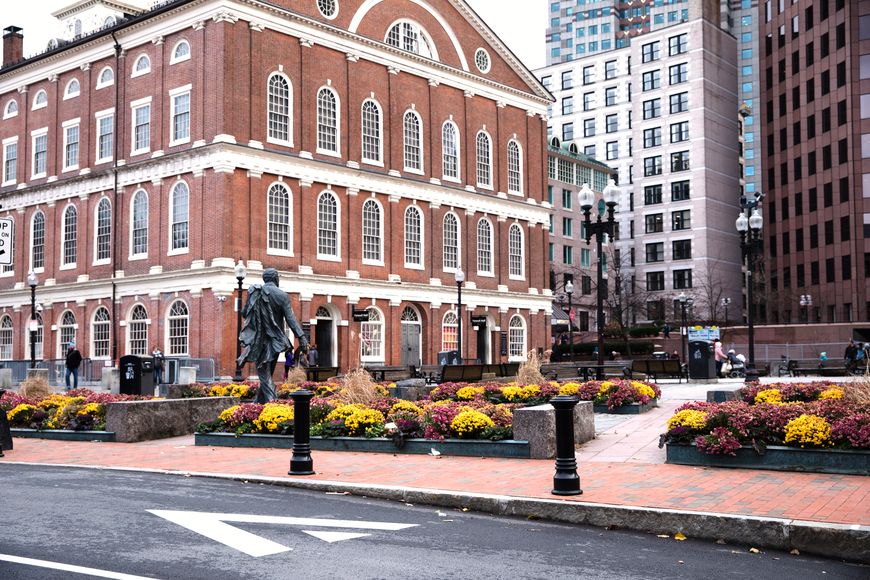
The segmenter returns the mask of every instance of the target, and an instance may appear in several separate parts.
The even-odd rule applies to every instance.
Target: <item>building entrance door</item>
[[[491,364],[490,333],[487,322],[484,325],[475,327],[477,332],[477,336],[476,340],[477,344],[477,359],[480,364]]]
[[[404,309],[401,319],[401,364],[406,367],[413,365],[416,367],[421,365],[421,328],[420,317],[416,310],[409,306]]]
[[[323,307],[319,307],[316,314],[317,322],[315,333],[314,342],[317,347],[318,353],[318,366],[327,367],[335,366],[333,355],[334,349],[334,339],[335,327],[333,318],[327,309]]]

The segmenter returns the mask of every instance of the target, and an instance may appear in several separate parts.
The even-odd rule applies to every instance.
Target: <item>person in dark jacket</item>
[[[279,278],[278,271],[274,268],[267,268],[262,274],[264,285],[254,285],[250,288],[247,301],[242,311],[244,325],[239,338],[243,346],[243,350],[237,362],[240,366],[246,361],[255,362],[260,382],[256,402],[264,404],[277,398],[273,376],[279,354],[290,348],[290,341],[284,329],[285,322],[298,339],[303,350],[307,350],[308,341],[292,310],[289,295],[278,287]]]
[[[70,376],[73,377],[73,388],[78,389],[78,370],[82,361],[81,353],[75,348],[75,341],[71,341],[68,346],[68,351],[66,356],[65,365],[66,369],[65,374],[65,380],[66,390],[70,391]]]

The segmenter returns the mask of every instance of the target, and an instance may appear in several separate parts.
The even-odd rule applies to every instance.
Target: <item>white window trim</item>
[[[425,152],[424,151],[424,128],[422,116],[414,109],[408,109],[403,113],[402,120],[402,136],[403,170],[408,173],[419,175],[424,175],[425,168],[424,159]],[[419,169],[407,166],[406,164],[405,153],[405,145],[404,122],[406,117],[409,113],[415,116],[418,122],[419,130],[419,149],[420,167]]]
[[[2,143],[2,161],[3,165],[0,168],[0,180],[2,180],[1,186],[14,185],[17,181],[18,169],[16,166],[16,178],[11,180],[5,180],[5,174],[7,146],[13,144],[18,144],[18,135],[4,139]],[[17,152],[16,160],[16,164],[18,164],[20,157],[20,148]]]
[[[192,97],[189,101],[189,111],[188,113],[190,121],[188,135],[180,139],[174,139],[174,135],[175,99],[186,94],[190,97],[192,89],[192,84],[189,84],[173,89],[168,92],[170,103],[170,115],[168,120],[169,130],[170,133],[168,147],[186,144],[191,141],[191,135],[193,127],[193,104]]]
[[[29,257],[30,269],[36,273],[43,273],[45,268],[44,267],[34,267],[33,264],[34,230],[34,226],[35,218],[38,213],[41,213],[43,217],[43,252],[45,249],[45,235],[46,221],[45,212],[37,208],[37,209],[30,218],[28,256]]]
[[[341,100],[339,94],[332,86],[325,85],[318,88],[315,97],[315,111],[317,107],[317,102],[320,92],[324,89],[330,90],[335,98],[336,106],[335,110],[336,120],[336,151],[319,148],[319,143],[316,149],[316,153],[324,155],[339,158],[341,157]],[[317,129],[319,120],[315,112],[315,143],[318,141]]]
[[[525,232],[523,228],[519,223],[516,222],[508,227],[508,269],[509,279],[512,280],[525,281],[526,277],[526,257],[525,236]],[[515,224],[518,228],[520,233],[520,261],[521,275],[510,274],[510,233]]]
[[[178,180],[170,186],[168,200],[169,208],[169,219],[167,231],[168,235],[167,246],[167,256],[182,255],[190,253],[191,234],[190,219],[190,205],[191,189],[189,184],[183,180]],[[172,200],[174,191],[179,183],[183,183],[187,186],[188,192],[188,245],[182,248],[171,249],[173,232],[172,231],[172,226],[174,222],[174,205]],[[149,213],[150,215],[150,206]]]
[[[507,192],[509,195],[522,196],[524,195],[524,165],[523,161],[524,157],[524,151],[522,146],[518,139],[512,137],[508,142],[508,148],[511,142],[516,143],[518,150],[519,182],[519,190],[510,190],[510,178],[507,179]],[[509,170],[510,157],[508,153],[506,160],[506,168]]]
[[[105,322],[101,322],[101,324],[106,324],[109,328],[110,335],[109,352],[106,356],[95,356],[96,349],[95,345],[96,341],[96,336],[95,327],[97,323],[96,319],[96,315],[102,307],[108,311],[109,310],[105,306],[99,305],[92,314],[90,318],[90,337],[89,348],[90,358],[96,360],[111,360],[111,331],[112,325],[111,316],[111,312],[109,312],[109,321]]]
[[[402,249],[404,266],[406,269],[417,270],[425,270],[425,219],[422,209],[414,205],[410,205],[405,211],[403,215],[403,238]],[[405,261],[405,220],[409,211],[412,207],[416,209],[420,219],[420,264],[416,264]]]
[[[315,212],[315,235],[316,259],[325,261],[340,262],[342,261],[341,243],[342,239],[341,218],[342,214],[341,207],[341,201],[334,191],[330,190],[325,190],[320,193],[316,199]],[[336,202],[336,255],[322,254],[319,251],[318,242],[317,238],[319,225],[319,217],[318,217],[320,197],[326,193],[331,194]]]
[[[66,151],[68,143],[67,138],[67,129],[74,127],[79,127],[79,150],[77,160],[80,160],[81,156],[81,135],[80,118],[75,118],[62,123],[63,143],[63,147],[61,153],[62,161],[63,165],[62,172],[78,170],[80,163],[68,166],[66,164]]]
[[[3,114],[3,118],[4,120],[18,116],[20,107],[14,98],[8,101],[4,107]],[[13,102],[18,107],[14,112],[10,113],[9,110]]]
[[[329,20],[334,20],[338,16],[340,8],[339,0],[335,0],[335,12],[330,16],[325,14],[318,3],[318,10],[321,15],[325,18]]]
[[[495,242],[495,229],[491,220],[484,217],[479,220],[475,226],[476,239],[475,240],[475,266],[478,277],[481,277],[495,278],[495,255],[496,251]],[[480,234],[479,229],[479,225],[481,221],[485,221],[489,224],[490,240],[490,271],[479,270],[479,251],[480,243],[479,238]]]
[[[111,254],[113,250],[112,245],[113,239],[112,230],[115,225],[112,220],[113,213],[112,202],[105,195],[99,199],[94,207],[93,222],[93,266],[109,264],[111,261]],[[110,215],[109,219],[110,229],[110,243],[109,258],[103,259],[97,259],[97,255],[99,250],[98,243],[99,219],[99,207],[103,199],[109,200]]]
[[[385,266],[384,257],[384,239],[385,235],[384,226],[384,208],[380,201],[374,198],[369,198],[364,201],[361,207],[360,211],[363,211],[365,204],[371,200],[379,207],[379,227],[380,235],[379,237],[380,249],[379,253],[382,259],[378,260],[368,259],[365,257],[363,240],[361,239],[361,246],[363,256],[362,261],[363,265]],[[364,224],[364,219],[361,219],[361,237],[362,239],[365,235]]]
[[[457,213],[453,211],[450,211],[446,213],[442,219],[442,272],[455,273],[458,268],[450,267],[443,267],[443,248],[444,238],[443,233],[444,225],[444,221],[447,215],[453,215],[457,222],[457,266],[461,268],[462,260],[462,222]]]
[[[372,309],[377,311],[380,316],[380,324],[381,328],[380,337],[380,356],[362,356],[362,340],[360,340],[360,362],[385,362],[386,338],[387,326],[385,320],[384,314],[382,310],[374,305],[370,305],[364,309],[367,310]],[[360,329],[360,335],[363,333]]]
[[[526,359],[526,354],[528,351],[529,340],[528,331],[528,324],[524,318],[520,314],[515,314],[508,320],[508,351],[509,361],[514,362],[524,362]],[[523,324],[522,328],[523,330],[523,346],[521,350],[522,351],[520,355],[510,355],[510,348],[511,344],[510,337],[510,331],[511,329],[510,322],[515,316],[520,318]]]
[[[135,207],[134,199],[140,192],[145,194],[146,201],[148,202],[148,208],[149,212],[145,212],[147,216],[150,211],[150,199],[147,191],[143,189],[137,189],[130,198],[129,217],[130,230],[129,231],[129,239],[128,258],[130,261],[148,259],[148,245],[146,242],[146,251],[143,253],[135,254],[133,253],[134,245],[134,237],[133,233],[134,229]],[[150,223],[146,222],[146,230],[150,239]]]
[[[31,131],[31,179],[39,179],[47,176],[48,156],[46,159],[46,171],[39,174],[35,173],[36,164],[35,147],[35,142],[38,137],[45,136],[47,140],[48,131],[48,127],[41,128]],[[46,151],[48,151],[48,143],[47,145]]]
[[[493,140],[490,134],[485,130],[480,130],[475,135],[475,140],[474,144],[475,148],[475,165],[474,169],[476,186],[480,189],[484,189],[492,191],[494,190],[495,175],[493,164]],[[481,133],[487,136],[489,141],[489,166],[490,184],[484,184],[477,180],[477,138]]]
[[[131,74],[131,78],[135,78],[141,76],[149,74],[151,71],[151,59],[147,54],[143,53],[138,55],[134,61]],[[148,61],[148,67],[142,70],[137,70],[138,64],[142,58],[146,58]]]
[[[33,99],[32,110],[36,110],[46,108],[48,105],[48,97],[46,89],[41,89],[36,92]],[[42,103],[37,103],[37,99],[41,94],[45,94],[45,101]]]
[[[294,124],[293,126],[294,116],[293,85],[288,76],[282,72],[274,72],[267,78],[266,89],[266,140],[268,143],[280,145],[288,147],[294,147],[293,136]],[[270,86],[272,78],[276,76],[280,76],[287,82],[288,88],[288,140],[283,140],[272,137],[269,133],[269,110]]]
[[[171,65],[190,60],[192,53],[192,48],[189,42],[185,39],[180,39],[173,47],[169,63]],[[180,57],[175,57],[178,47],[182,44],[187,44],[188,48],[187,54]]]
[[[115,73],[111,66],[107,66],[102,69],[97,77],[97,82],[95,90],[99,90],[104,88],[110,86],[114,85],[115,81]],[[102,81],[103,74],[107,69],[112,71],[112,77],[111,81]]]
[[[81,90],[81,82],[76,78],[72,78],[67,84],[64,90],[63,101],[75,98],[80,96]],[[73,93],[70,92],[70,87],[73,82],[78,82],[79,86],[79,90],[77,92]]]
[[[113,161],[114,149],[116,136],[116,125],[114,117],[115,110],[113,106],[112,108],[96,112],[94,115],[95,119],[95,131],[94,135],[95,139],[95,158],[94,165],[105,163]],[[112,152],[111,156],[100,158],[100,140],[99,125],[101,120],[112,116],[112,137],[113,143]]]
[[[462,174],[461,170],[462,164],[461,134],[457,123],[456,123],[451,119],[447,119],[442,125],[442,140],[441,145],[442,149],[441,153],[442,157],[442,180],[455,183],[461,183]],[[456,133],[456,144],[457,166],[457,177],[447,176],[443,170],[443,149],[444,145],[443,140],[443,134],[444,126],[448,124],[453,125]]]
[[[164,317],[164,335],[163,339],[168,351],[171,347],[170,342],[170,322],[172,319],[171,314],[173,306],[178,302],[183,303],[187,311],[186,320],[187,318],[187,331],[185,343],[185,352],[172,352],[170,356],[178,356],[183,357],[190,356],[190,352],[191,316],[191,307],[183,300],[179,298],[171,302],[166,309]]]
[[[67,209],[71,206],[75,208],[76,214],[76,246],[78,246],[79,234],[79,208],[74,205],[76,204],[68,203],[60,213],[60,217],[61,233],[59,243],[60,241],[58,258],[59,258],[58,270],[72,270],[77,268],[78,248],[76,247],[76,262],[65,264],[63,263],[64,257],[64,249],[66,230],[66,220],[65,220]],[[46,232],[47,230],[47,222],[46,224]]]
[[[152,97],[150,96],[144,98],[133,101],[130,103],[131,113],[131,147],[135,147],[136,143],[136,137],[135,133],[136,129],[136,110],[145,106],[150,106],[152,102]],[[132,149],[130,155],[133,156],[150,152],[150,138],[148,147],[139,149]],[[150,133],[150,126],[151,116],[149,113],[149,135]]]
[[[366,164],[380,167],[384,167],[384,116],[383,109],[378,101],[373,97],[365,98],[360,107],[360,113],[361,139],[363,134],[362,129],[364,125],[364,116],[362,112],[362,108],[366,102],[372,102],[376,107],[379,113],[379,117],[380,121],[378,129],[379,135],[379,154],[380,160],[376,160],[365,157],[363,153],[364,149],[361,142],[361,162]]]
[[[275,181],[266,188],[266,254],[287,257],[294,257],[294,238],[295,230],[294,226],[293,197],[293,193],[290,187],[285,183],[279,181]],[[269,218],[269,195],[272,189],[275,185],[279,185],[286,189],[288,197],[288,212],[289,228],[288,249],[286,250],[271,248],[269,246],[268,234]]]
[[[396,47],[388,43],[390,32],[395,26],[403,23],[407,23],[411,24],[418,34],[423,37],[426,42],[431,53],[431,57],[427,57],[418,53],[411,52],[410,54],[417,54],[424,58],[430,58],[435,61],[440,61],[437,48],[431,36],[425,28],[417,21],[407,18],[401,18],[396,20],[386,27],[386,33],[383,42],[392,48],[404,52],[409,52],[400,47]]]

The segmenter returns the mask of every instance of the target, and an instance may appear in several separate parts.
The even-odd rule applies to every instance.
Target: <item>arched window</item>
[[[399,49],[414,53],[427,58],[438,60],[437,54],[434,49],[434,45],[429,36],[418,24],[408,21],[401,21],[394,24],[389,30],[385,42],[390,45]]]
[[[134,64],[132,75],[134,77],[146,74],[150,72],[151,68],[151,64],[149,56],[143,54],[138,57]]]
[[[47,106],[48,102],[47,92],[43,88],[36,93],[33,102],[32,110],[43,108]]]
[[[111,256],[111,233],[112,228],[111,217],[111,202],[106,198],[102,198],[98,204],[96,214],[96,234],[95,259],[97,262],[108,261]]]
[[[171,194],[170,218],[171,228],[170,250],[174,251],[184,251],[188,249],[189,245],[189,189],[185,182],[178,182],[174,187]]]
[[[522,228],[517,224],[512,224],[509,230],[509,277],[516,279],[524,279],[524,248]]]
[[[104,307],[99,307],[94,313],[92,325],[92,340],[93,342],[91,352],[93,358],[108,358],[110,355],[110,338],[111,328],[110,317],[108,309]]]
[[[338,233],[338,203],[336,197],[330,192],[323,192],[318,199],[317,226],[317,251],[318,257],[336,258],[339,256]]]
[[[267,240],[267,249],[288,254],[292,251],[292,236],[290,196],[288,189],[279,182],[270,187],[268,194]]]
[[[149,322],[145,308],[140,304],[136,304],[130,312],[127,328],[127,353],[130,354],[144,356],[148,354],[148,324]]]
[[[10,316],[6,315],[0,321],[0,359],[5,360],[11,360],[13,353],[13,324]]]
[[[132,210],[132,215],[131,256],[140,256],[147,255],[148,247],[148,209],[149,203],[147,193],[143,190],[139,190],[133,195]]]
[[[318,8],[322,15],[330,19],[335,18],[338,12],[338,4],[336,0],[317,0]]]
[[[361,323],[360,334],[360,356],[362,362],[383,362],[384,358],[384,319],[379,309],[370,306],[367,310],[369,314],[369,320]]]
[[[379,105],[374,101],[369,99],[363,102],[362,107],[362,160],[369,163],[382,164],[382,132],[381,111]]]
[[[338,98],[335,92],[331,88],[324,87],[319,90],[317,98],[317,148],[319,152],[335,154],[338,154],[339,133],[338,116]]]
[[[443,225],[443,248],[442,257],[444,270],[455,270],[460,264],[459,256],[460,254],[460,238],[459,234],[460,230],[458,217],[452,213],[448,213],[444,216]]]
[[[268,88],[268,140],[289,145],[291,141],[290,90],[289,80],[283,75],[278,73],[274,73],[269,77]]]
[[[168,317],[168,329],[169,337],[167,355],[187,355],[189,351],[188,347],[189,325],[189,313],[187,305],[182,300],[176,300],[170,307]]]
[[[175,46],[173,50],[172,55],[170,59],[170,64],[173,64],[190,59],[190,46],[187,40],[180,40]]]
[[[114,84],[114,73],[111,67],[106,66],[102,69],[98,77],[98,80],[96,88],[98,89]]]
[[[75,341],[77,327],[75,315],[70,311],[66,311],[62,314],[59,326],[59,336],[58,353],[65,356],[69,343]]]
[[[404,116],[404,169],[408,171],[417,172],[422,172],[422,132],[421,128],[422,124],[419,115],[413,111],[407,111]]]
[[[514,315],[510,320],[509,324],[508,351],[510,360],[514,360],[525,361],[526,357],[526,328],[524,319],[518,315]]]
[[[68,205],[64,211],[63,217],[62,234],[62,249],[61,253],[62,257],[62,265],[74,265],[77,261],[77,211],[74,205]]]
[[[459,132],[456,124],[451,121],[446,121],[442,128],[442,168],[443,178],[447,180],[459,180]]]
[[[448,311],[444,316],[442,322],[442,351],[450,351],[458,349],[458,318],[455,311]]]
[[[483,218],[478,222],[477,231],[477,264],[478,274],[493,275],[492,258],[492,226],[488,219]]]
[[[37,211],[33,216],[31,232],[31,269],[36,270],[41,270],[44,268],[45,248],[45,217],[42,211]]]
[[[521,149],[517,141],[511,139],[508,143],[507,153],[508,163],[508,191],[512,193],[522,193],[522,174]]]
[[[76,79],[71,79],[67,85],[65,90],[64,99],[76,97],[80,94],[80,82]]]
[[[17,101],[13,100],[8,101],[4,110],[4,118],[7,118],[17,116],[18,112],[18,106]]]
[[[492,163],[491,150],[491,139],[487,133],[482,131],[477,134],[476,141],[476,149],[477,159],[476,163],[477,169],[477,183],[478,187],[492,188],[492,174],[491,169]]]
[[[404,255],[405,267],[416,268],[420,268],[423,266],[422,255],[422,216],[420,210],[415,206],[410,206],[406,209],[404,221]]]
[[[362,241],[363,249],[363,258],[364,262],[374,263],[379,264],[383,264],[383,247],[382,228],[381,207],[374,199],[368,199],[363,206],[363,229],[363,237]]]

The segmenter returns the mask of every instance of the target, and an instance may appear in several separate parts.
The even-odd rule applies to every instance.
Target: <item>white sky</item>
[[[545,45],[544,38],[548,13],[545,0],[467,0],[470,5],[529,69],[541,68],[545,63]],[[30,2],[19,0],[0,0],[0,28],[15,25],[23,28],[25,41],[24,52],[26,56],[42,51],[50,38],[60,36],[60,23],[50,14],[61,8],[73,4],[75,0],[34,0]]]

